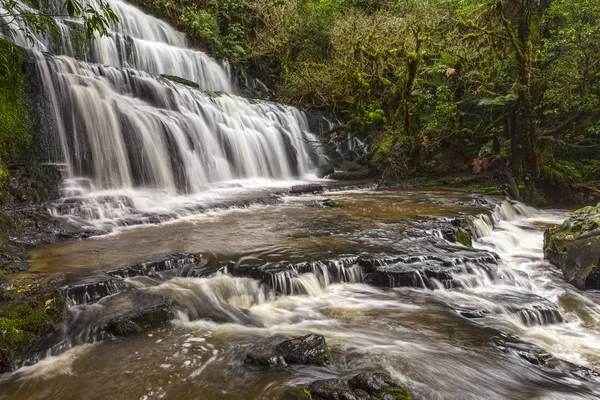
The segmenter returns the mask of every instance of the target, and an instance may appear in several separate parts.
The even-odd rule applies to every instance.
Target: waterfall
[[[201,193],[211,185],[231,181],[264,178],[282,180],[301,178],[310,174],[319,155],[314,146],[316,138],[309,130],[305,114],[295,108],[264,101],[248,100],[237,96],[227,62],[220,62],[197,50],[187,47],[185,35],[163,22],[120,0],[109,0],[120,22],[111,25],[108,36],[95,38],[83,53],[78,47],[83,28],[79,22],[68,18],[55,21],[61,32],[60,40],[39,36],[29,41],[19,33],[11,38],[18,44],[30,47],[46,108],[53,126],[47,129],[60,145],[63,160],[53,160],[67,164],[67,177],[63,189],[63,196],[80,196],[99,192],[131,196],[132,191],[141,190],[161,193],[163,203],[177,195],[192,195]],[[122,202],[102,201],[102,208],[84,212],[90,215],[110,216],[116,213],[108,208],[117,203],[116,215],[125,208],[130,211],[142,205],[120,197]],[[196,83],[198,87],[172,81],[168,76],[176,76]],[[50,3],[49,8],[58,7],[58,3]],[[24,23],[17,18],[16,24]]]

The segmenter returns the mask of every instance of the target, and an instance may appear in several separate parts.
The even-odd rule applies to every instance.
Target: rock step
[[[235,276],[257,279],[279,294],[289,295],[296,294],[307,294],[302,282],[298,279],[301,275],[311,273],[315,275],[322,287],[341,282],[364,283],[379,287],[412,287],[436,289],[441,286],[448,289],[465,287],[464,280],[456,279],[456,275],[465,275],[470,274],[475,276],[479,273],[485,274],[491,281],[498,278],[498,262],[496,256],[488,252],[470,249],[463,246],[444,243],[446,254],[424,255],[417,256],[413,255],[385,256],[379,257],[349,256],[336,259],[294,263],[285,262],[275,263],[238,265],[231,263],[226,271]]]
[[[95,302],[105,297],[130,289],[130,285],[129,285],[121,279],[117,279],[103,275],[89,278],[79,282],[60,287],[59,290],[66,300],[68,305],[80,305]]]
[[[501,294],[488,294],[483,297],[494,305],[485,309],[474,309],[461,305],[453,305],[454,309],[460,314],[467,318],[482,318],[501,315],[507,315],[517,319],[521,323],[528,326],[541,325],[547,325],[565,322],[557,305],[543,297],[533,296],[529,293],[509,292],[505,292]]]
[[[143,262],[124,268],[107,271],[107,274],[114,277],[125,278],[140,276],[157,276],[161,273],[169,271],[180,270],[184,269],[192,275],[194,273],[189,271],[192,270],[199,265],[199,260],[196,255],[185,253],[178,253],[154,260]]]
[[[129,196],[119,195],[115,196],[81,196],[66,198],[51,202],[45,205],[54,216],[68,216],[74,218],[84,225],[86,221],[103,221],[106,229],[118,227],[143,225],[148,224],[158,224],[174,220],[185,216],[201,214],[213,211],[246,208],[255,205],[271,205],[283,202],[282,196],[276,195],[270,195],[253,198],[227,201],[221,201],[208,204],[196,204],[185,206],[173,211],[153,212],[144,212],[135,208],[133,200]]]

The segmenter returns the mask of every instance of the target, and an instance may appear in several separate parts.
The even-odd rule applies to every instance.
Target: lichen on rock
[[[600,203],[596,206],[589,206],[576,211],[559,226],[547,230],[544,239],[544,253],[546,259],[561,268],[566,281],[583,290],[592,289],[600,289]]]

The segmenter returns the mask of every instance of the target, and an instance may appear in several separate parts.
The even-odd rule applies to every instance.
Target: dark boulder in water
[[[344,381],[337,379],[333,379],[319,380],[312,383],[306,388],[290,391],[285,395],[284,399],[339,400],[409,400],[410,396],[406,389],[390,376],[384,373],[375,373],[370,372],[357,375],[348,381]]]
[[[409,393],[399,383],[388,375],[383,373],[362,373],[349,380],[349,385],[353,388],[355,392],[361,391],[367,393],[371,399],[382,399],[398,400],[409,399]]]
[[[331,175],[335,173],[335,168],[332,164],[327,164],[318,168],[317,175],[320,178],[324,178]]]
[[[284,341],[276,347],[276,352],[281,355],[288,364],[314,364],[319,365],[334,364],[332,357],[324,337],[316,334],[311,334]]]
[[[348,383],[337,379],[329,379],[325,380],[321,380],[311,383],[308,388],[310,395],[313,400],[358,400],[359,398],[354,393],[354,392]]]
[[[334,363],[331,354],[324,337],[316,334],[309,334],[304,336],[292,339],[286,340],[277,345],[272,353],[260,354],[251,354],[247,355],[245,361],[250,364],[264,366],[284,365],[288,364],[305,365],[333,365]]]
[[[138,333],[151,328],[156,327],[174,318],[174,313],[171,307],[170,301],[164,297],[143,292],[135,291],[110,298],[106,304],[107,308],[116,310],[103,318],[103,330],[116,336],[125,336],[131,334]]]
[[[600,204],[594,207],[589,206],[576,211],[561,225],[546,231],[544,239],[544,250],[545,258],[562,269],[565,280],[581,290],[594,289],[600,289]]]

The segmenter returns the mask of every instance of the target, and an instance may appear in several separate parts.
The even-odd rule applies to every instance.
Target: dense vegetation
[[[468,171],[477,174],[490,170],[498,172],[513,194],[541,204],[544,194],[564,201],[582,189],[596,195],[600,174],[600,161],[597,156],[600,145],[600,2],[593,0],[396,0],[202,0],[140,0],[141,4],[168,18],[203,46],[220,56],[230,58],[244,74],[249,72],[275,86],[280,100],[300,106],[333,112],[345,123],[335,128],[339,142],[351,131],[365,137],[374,148],[372,162],[384,175],[400,177],[422,174]]]

